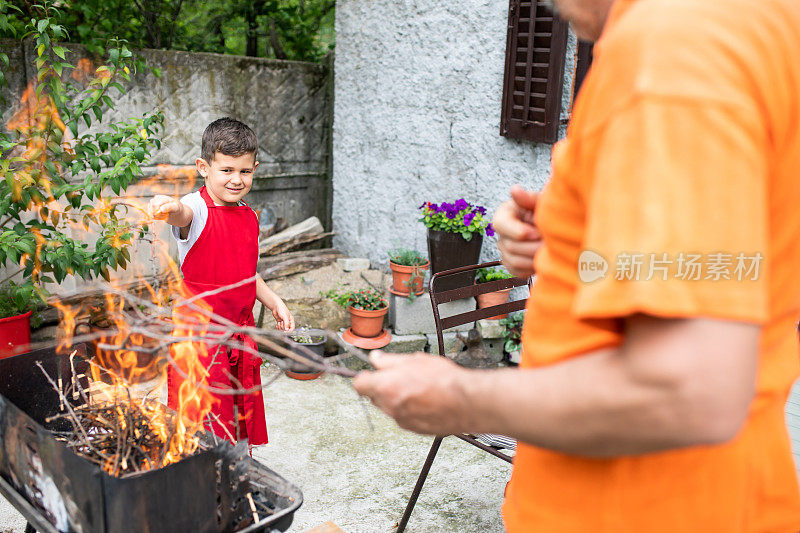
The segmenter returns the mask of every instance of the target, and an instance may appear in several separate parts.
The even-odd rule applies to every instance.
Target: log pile
[[[335,233],[325,232],[318,218],[311,217],[284,230],[262,239],[259,245],[259,258],[257,270],[264,280],[274,279],[304,272],[330,264],[343,255],[333,248],[315,248]]]

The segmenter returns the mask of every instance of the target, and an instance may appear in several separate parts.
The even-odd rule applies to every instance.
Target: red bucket
[[[0,359],[29,351],[30,339],[30,317],[33,312],[30,311],[24,314],[0,319]]]

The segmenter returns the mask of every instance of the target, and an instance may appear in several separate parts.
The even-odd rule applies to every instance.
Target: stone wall
[[[116,109],[106,114],[113,119],[135,118],[158,107],[165,115],[163,145],[144,172],[145,177],[156,176],[155,186],[165,184],[169,175],[177,185],[166,189],[182,195],[202,185],[192,167],[199,156],[202,133],[207,124],[219,117],[230,116],[243,121],[253,128],[259,139],[258,166],[253,187],[246,200],[256,210],[267,207],[291,225],[313,215],[320,219],[327,230],[331,228],[330,136],[332,117],[331,60],[319,64],[177,51],[144,50],[135,52],[144,57],[148,65],[160,69],[161,76],[157,77],[150,71],[138,72],[127,86],[128,94],[116,100]],[[0,110],[3,125],[19,107],[20,95],[34,76],[33,51],[27,43],[0,40],[0,48],[10,57],[10,67],[6,73],[10,85],[1,89],[6,101]],[[147,199],[156,190],[149,185],[129,188],[128,194]],[[82,47],[69,45],[69,60],[74,64],[87,54]],[[165,172],[155,165],[188,166],[185,172]],[[150,255],[149,245],[136,251],[140,263],[145,263]],[[74,290],[75,285],[69,281],[60,290]],[[168,241],[166,230],[159,233]]]
[[[413,247],[426,253],[426,230],[419,220],[417,208],[423,201],[452,201],[461,197],[486,206],[491,213],[508,195],[508,188],[515,183],[539,190],[549,178],[550,145],[510,140],[499,135],[508,0],[465,0],[461,2],[432,2],[428,0],[338,0],[336,14],[335,98],[333,143],[334,167],[333,227],[339,236],[333,242],[343,253],[369,257],[374,266],[386,264],[386,251],[398,245]],[[564,113],[568,110],[576,40],[572,36],[567,56]],[[498,259],[494,238],[484,240],[483,259]]]

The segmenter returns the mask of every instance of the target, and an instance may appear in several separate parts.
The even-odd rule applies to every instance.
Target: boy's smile
[[[255,160],[255,154],[246,153],[239,156],[231,156],[216,152],[210,163],[201,158],[196,159],[196,168],[204,178],[207,191],[212,200],[219,205],[236,205],[251,189],[254,172],[259,163]]]

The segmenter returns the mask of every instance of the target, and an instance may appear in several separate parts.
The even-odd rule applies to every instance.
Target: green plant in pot
[[[388,252],[393,281],[390,292],[399,296],[405,296],[412,300],[417,295],[422,294],[424,279],[430,263],[419,251],[405,248],[396,248]]]
[[[0,264],[6,271],[0,305],[4,313],[19,312],[22,316],[43,306],[48,295],[46,284],[62,283],[68,274],[87,279],[99,276],[108,280],[110,270],[127,266],[134,234],[146,230],[132,225],[125,217],[126,207],[110,200],[142,175],[141,167],[149,165],[150,152],[161,144],[156,136],[164,120],[160,112],[125,121],[103,122],[103,116],[125,90],[119,80],[129,81],[138,63],[123,41],[108,43],[106,63],[95,68],[89,59],[83,58],[78,69],[69,61],[75,54],[57,42],[68,37],[58,21],[58,11],[46,4],[39,7],[42,17],[29,21],[25,37],[35,52],[35,74],[9,121],[6,132],[0,131]],[[75,228],[94,232],[91,243],[71,236]],[[8,67],[8,57],[0,52],[0,63]],[[8,345],[0,331],[0,347]],[[16,327],[30,330],[25,316],[25,323]],[[15,344],[15,351],[25,351],[25,347]],[[88,132],[93,124],[100,127]]]
[[[375,289],[369,288],[368,289],[350,290],[332,289],[323,295],[349,310],[351,321],[351,331],[356,337],[371,338],[379,336],[383,329],[384,318],[388,311],[388,303],[381,292]]]
[[[289,333],[289,349],[302,356],[309,357],[304,349],[297,348],[300,347],[310,350],[320,356],[324,356],[324,352],[327,336],[324,330],[316,329],[312,328],[300,327]],[[293,378],[302,380],[313,379],[321,375],[321,371],[315,371],[300,363],[291,361],[287,364],[286,375]]]
[[[509,356],[509,360],[513,363],[518,363],[521,349],[521,341],[522,327],[524,320],[525,312],[511,313],[508,317],[500,319],[499,323],[503,328],[502,337],[504,340],[504,350]]]
[[[452,203],[443,202],[439,204],[428,202],[423,203],[419,208],[422,214],[420,219],[428,229],[427,242],[432,274],[463,266],[473,265],[479,262],[483,235],[493,236],[494,232],[484,207],[472,204],[461,198]],[[436,291],[453,289],[472,284],[472,272],[444,277],[436,282]]]
[[[484,308],[507,303],[511,289],[509,288],[477,295],[477,304],[478,308]],[[507,279],[514,277],[503,269],[495,267],[496,268],[482,268],[477,270],[474,283],[478,284]],[[506,317],[507,313],[491,316],[487,319],[501,319]]]

